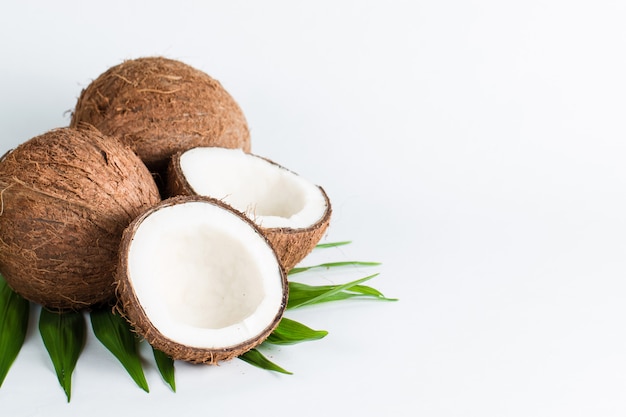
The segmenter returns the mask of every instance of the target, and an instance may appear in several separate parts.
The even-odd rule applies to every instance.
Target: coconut
[[[228,149],[212,147],[199,147],[175,154],[170,163],[167,175],[167,187],[169,195],[204,195],[223,201],[238,210],[259,225],[274,247],[284,268],[288,271],[309,254],[323,236],[329,225],[331,214],[331,205],[328,197],[323,189],[273,161],[236,149]]]
[[[133,221],[123,234],[117,276],[119,308],[138,334],[144,338],[153,346],[177,360],[210,364],[234,358],[262,343],[277,326],[286,307],[288,292],[287,278],[270,244],[256,225],[240,213],[219,201],[199,196],[187,196],[165,200]]]
[[[79,309],[105,302],[114,296],[114,275],[122,232],[135,217],[160,200],[156,185],[147,168],[133,152],[116,140],[105,137],[95,130],[79,130],[61,127],[33,138],[6,154],[0,162],[0,271],[11,288],[27,299],[52,309]]]
[[[238,104],[219,82],[205,73],[182,62],[161,57],[147,57],[125,61],[109,69],[94,80],[81,92],[73,113],[70,126],[75,127],[82,123],[91,124],[103,133],[117,138],[134,150],[152,171],[157,171],[166,166],[170,156],[177,152],[199,146],[217,146],[250,150],[250,134],[244,114]]]

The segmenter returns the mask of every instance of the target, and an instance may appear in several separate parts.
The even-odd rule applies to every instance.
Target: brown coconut
[[[118,300],[117,308],[140,336],[175,360],[182,360],[193,363],[214,364],[237,357],[262,343],[278,325],[286,308],[288,295],[287,277],[270,243],[254,223],[237,211],[217,200],[200,196],[180,196],[165,200],[145,212],[131,223],[123,234],[116,277]],[[205,342],[185,343],[183,339],[175,335],[183,328],[182,332],[202,332],[207,328],[219,332],[219,327],[202,321],[212,321],[216,317],[202,318],[204,314],[219,316],[246,303],[253,295],[251,289],[244,286],[229,292],[229,286],[236,286],[237,280],[246,279],[257,272],[254,259],[248,252],[259,251],[268,262],[263,271],[272,282],[273,291],[263,291],[262,297],[271,297],[273,304],[256,330],[250,330],[251,326],[227,323],[223,326],[251,333],[235,342],[220,343],[218,334]],[[203,248],[205,235],[212,239],[213,248],[207,246],[202,254],[189,254]],[[196,303],[195,310],[185,318],[176,308],[185,309],[194,304],[194,298]],[[178,210],[191,204],[207,208],[208,211]],[[149,314],[153,311],[166,319],[159,322]],[[229,245],[229,240],[241,238],[240,246]],[[183,295],[177,305],[174,298],[182,291]],[[222,288],[213,289],[219,281],[223,284]],[[182,241],[186,241],[186,247],[177,246]],[[208,228],[205,234],[195,232]],[[150,258],[153,262],[144,262],[144,257]],[[154,252],[167,252],[163,257]],[[162,215],[161,220],[153,220],[158,215]],[[185,273],[170,272],[169,268]],[[215,297],[210,297],[212,292],[218,293]],[[180,233],[184,238],[176,239]],[[149,227],[152,234],[146,234]],[[247,265],[253,266],[246,270]]]
[[[325,209],[323,215],[316,221],[303,227],[267,227],[259,226],[272,244],[278,255],[285,270],[289,271],[309,254],[319,242],[326,232],[329,226],[332,212],[331,203],[324,189],[320,186],[315,186],[324,200]],[[214,195],[203,193],[195,189],[186,176],[181,165],[181,158],[184,152],[179,152],[172,157],[167,172],[167,196],[188,195],[206,195],[213,198],[222,199],[225,195]],[[296,173],[266,158],[247,153],[247,156],[263,163],[290,176],[298,176]],[[279,198],[279,195],[272,195],[272,193],[279,193],[287,191],[278,187],[271,187],[263,198]],[[245,174],[240,172],[235,173],[241,176],[241,183],[251,180],[255,173],[251,171]],[[206,179],[207,181],[220,180],[215,177]],[[243,211],[242,207],[237,207],[238,210]],[[250,217],[254,220],[254,212]]]
[[[95,130],[77,130],[69,128],[59,128],[33,138],[5,155],[0,162],[0,271],[12,288],[27,299],[52,309],[80,309],[107,301],[114,296],[113,279],[121,235],[126,226],[141,212],[160,201],[156,184],[146,167],[132,151],[114,139],[105,137]]]
[[[125,61],[109,69],[94,80],[81,92],[71,118],[71,126],[75,127],[82,123],[91,124],[103,133],[117,138],[132,148],[152,171],[160,171],[174,153],[198,146],[217,146],[250,150],[250,133],[244,114],[238,104],[219,82],[205,73],[182,62],[161,57],[147,57]]]

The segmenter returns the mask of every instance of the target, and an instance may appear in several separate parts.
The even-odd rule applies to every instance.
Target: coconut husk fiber
[[[80,309],[105,302],[114,296],[114,274],[122,232],[131,221],[142,212],[160,201],[157,188],[147,168],[133,152],[118,141],[104,136],[94,130],[81,130],[62,128],[49,131],[26,142],[4,156],[0,163],[0,271],[11,288],[27,299],[51,309]]]
[[[88,123],[107,135],[115,137],[131,147],[152,171],[159,171],[166,166],[169,158],[174,153],[198,146],[215,146],[250,150],[250,135],[246,119],[238,104],[219,82],[203,72],[179,61],[160,57],[146,57],[125,61],[109,69],[94,80],[82,91],[73,112],[70,126],[75,127],[82,123]]]

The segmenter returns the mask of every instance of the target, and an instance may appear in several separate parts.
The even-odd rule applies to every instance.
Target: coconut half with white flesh
[[[240,211],[259,225],[274,247],[284,268],[288,271],[309,254],[322,237],[329,225],[331,214],[331,205],[328,197],[324,190],[293,172],[269,160],[240,150],[214,147],[198,147],[173,155],[168,171],[168,195],[204,195],[220,200]]]
[[[117,274],[118,294],[122,311],[135,330],[153,346],[177,360],[210,364],[234,358],[262,343],[277,326],[286,307],[288,292],[287,277],[271,245],[256,225],[246,217],[221,202],[201,196],[187,196],[169,199],[150,209],[132,222],[123,235]]]

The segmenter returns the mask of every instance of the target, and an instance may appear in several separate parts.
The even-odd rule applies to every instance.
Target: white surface
[[[263,158],[244,153],[242,149],[229,149],[212,147],[193,148],[180,155],[180,168],[187,182],[196,193],[217,199],[244,213],[258,225],[267,228],[308,228],[321,221],[328,210],[328,204],[320,188],[308,180]]]
[[[323,341],[275,349],[271,358],[296,374],[290,376],[274,375],[237,361],[214,368],[177,365],[178,393],[170,393],[148,361],[149,395],[136,388],[115,360],[92,338],[76,368],[72,403],[66,404],[36,331],[31,330],[24,348],[0,390],[1,415],[47,416],[128,414],[130,409],[156,415],[184,414],[193,411],[216,415],[507,416],[623,416],[626,412],[626,257],[626,149],[624,115],[626,111],[626,3],[615,1],[441,1],[181,2],[85,2],[3,1],[0,6],[0,138],[4,149],[67,122],[80,89],[104,70],[126,58],[158,54],[188,62],[219,79],[242,106],[252,130],[252,152],[270,158],[325,187],[335,206],[328,240],[354,240],[353,245],[315,255],[304,263],[320,260],[380,260],[380,276],[370,283],[388,295],[402,298],[398,303],[348,302],[293,312],[290,317],[331,333]],[[312,281],[339,282],[373,272],[369,269],[352,273],[318,273]]]

